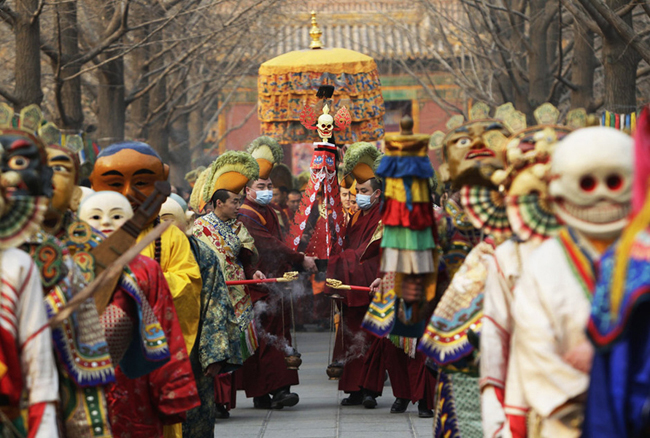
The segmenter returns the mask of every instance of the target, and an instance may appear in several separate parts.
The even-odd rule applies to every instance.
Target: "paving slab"
[[[362,406],[344,407],[340,406],[340,401],[346,395],[338,391],[337,382],[328,380],[325,371],[330,355],[330,333],[298,332],[298,348],[302,355],[303,362],[299,371],[300,385],[291,388],[300,395],[300,403],[294,407],[276,411],[254,409],[252,399],[246,399],[243,391],[238,392],[237,408],[231,411],[231,417],[226,420],[218,420],[215,426],[215,437],[244,438],[415,438],[432,436],[432,419],[420,419],[417,415],[417,405],[410,404],[405,414],[390,414],[390,408],[394,400],[389,383],[385,386],[383,396],[378,398],[378,406],[374,409],[366,409]]]

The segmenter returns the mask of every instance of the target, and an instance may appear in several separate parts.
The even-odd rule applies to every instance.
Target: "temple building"
[[[461,90],[453,81],[453,77],[440,66],[441,61],[454,57],[462,60],[462,55],[457,47],[450,51],[436,36],[437,31],[430,21],[422,3],[402,0],[381,0],[372,2],[360,0],[336,1],[313,0],[306,2],[292,2],[283,14],[286,19],[277,23],[276,39],[262,62],[291,51],[308,49],[310,45],[310,12],[315,10],[319,27],[322,31],[321,41],[326,48],[340,47],[356,51],[372,57],[377,64],[385,106],[384,127],[386,133],[399,132],[399,121],[404,114],[408,114],[414,119],[414,132],[430,133],[443,128],[453,110],[446,103],[457,104],[464,99]],[[260,123],[257,117],[257,75],[245,78],[212,128],[208,142],[223,139],[218,147],[219,153],[227,150],[243,148],[260,133]],[[285,145],[285,162],[297,173],[310,165],[301,155],[301,149],[307,146]],[[459,2],[451,0],[437,2],[448,5],[448,12],[453,13]]]

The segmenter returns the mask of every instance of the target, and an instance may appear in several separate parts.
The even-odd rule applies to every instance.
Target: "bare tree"
[[[607,110],[619,113],[629,113],[635,111],[637,107],[637,78],[648,74],[648,68],[638,71],[639,63],[643,59],[646,63],[650,63],[650,47],[648,21],[650,14],[650,5],[644,1],[640,2],[635,0],[580,0],[574,1],[562,0],[563,4],[569,9],[577,21],[581,22],[584,27],[599,36],[602,41],[602,63],[604,67],[604,105]]]
[[[0,89],[0,95],[13,104],[19,109],[30,104],[40,104],[43,98],[41,85],[40,44],[40,16],[43,9],[44,0],[16,0],[13,8],[5,1],[0,1],[0,19],[13,31],[15,39],[15,55],[14,72],[15,84],[13,93],[5,89]]]
[[[208,130],[244,76],[254,74],[270,41],[274,40],[273,30],[268,24],[281,12],[275,6],[281,0],[145,0],[138,2],[127,0],[56,0],[52,2],[41,0],[0,0],[0,20],[14,35],[13,44],[0,50],[0,57],[16,60],[13,75],[4,73],[0,79],[0,96],[17,107],[40,102],[63,129],[80,131],[89,123],[98,124],[97,141],[103,146],[128,137],[149,141],[166,161],[173,163],[175,183],[182,183],[182,176],[192,165],[192,158],[201,156]],[[50,62],[51,72],[41,72],[41,56]],[[49,99],[43,101],[44,89]]]
[[[593,51],[576,51],[570,37],[574,34],[571,17],[560,6],[559,1],[535,0],[420,0],[431,24],[430,32],[426,37],[439,46],[434,56],[438,68],[451,73],[468,98],[485,101],[495,106],[505,102],[512,102],[531,119],[533,110],[542,103],[549,102],[558,105],[579,88],[571,82],[572,72],[577,66],[585,76],[581,81],[586,83],[593,82],[594,69],[582,69],[584,53],[593,57]],[[583,102],[592,100],[592,89],[582,88]],[[422,66],[418,71],[432,70],[431,66]]]

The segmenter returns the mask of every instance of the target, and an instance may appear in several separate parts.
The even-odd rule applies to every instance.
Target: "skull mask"
[[[567,224],[591,238],[606,240],[617,237],[625,226],[630,209],[633,160],[633,141],[631,137],[617,130],[604,127],[593,127],[579,130],[565,137],[557,146],[552,157],[550,193],[554,201],[554,209],[559,218]]]
[[[326,143],[332,136],[332,132],[334,125],[334,121],[333,117],[329,113],[329,108],[326,104],[323,109],[323,114],[318,118],[317,129],[320,138]]]

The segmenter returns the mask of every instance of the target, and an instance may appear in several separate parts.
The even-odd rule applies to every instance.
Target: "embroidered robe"
[[[215,385],[218,381],[211,376],[206,376],[205,372],[211,364],[222,363],[221,373],[228,373],[240,367],[242,363],[240,336],[234,311],[216,253],[206,244],[194,237],[189,238],[193,253],[200,266],[203,283],[201,298],[201,317],[197,340],[191,354],[192,367],[197,384],[202,405],[189,411],[183,426],[183,435],[188,437],[205,438],[213,437],[217,411],[215,403]]]

